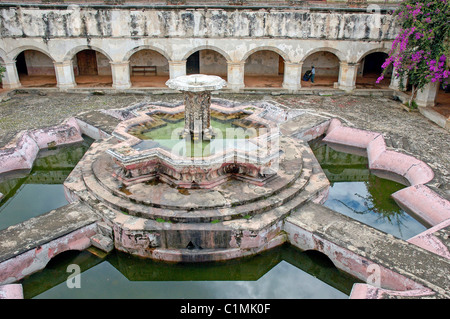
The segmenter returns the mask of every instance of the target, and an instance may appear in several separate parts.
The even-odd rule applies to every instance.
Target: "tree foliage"
[[[3,74],[6,70],[6,68],[4,66],[0,65],[0,83],[2,83],[2,80]]]
[[[416,92],[424,87],[428,83],[433,82],[446,81],[450,73],[448,69],[449,44],[450,32],[450,22],[449,24],[450,10],[448,0],[406,0],[402,2],[394,13],[397,18],[400,25],[400,29],[399,33],[394,40],[390,51],[389,56],[382,66],[384,70],[376,82],[379,83],[383,78],[388,66],[392,64],[394,68],[394,76],[398,77],[401,90],[405,87],[404,80],[407,78],[413,89],[411,99],[412,101]]]

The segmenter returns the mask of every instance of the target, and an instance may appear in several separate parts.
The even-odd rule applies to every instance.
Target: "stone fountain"
[[[280,134],[277,122],[265,118],[266,110],[251,104],[223,105],[211,101],[211,91],[221,89],[226,82],[216,76],[192,75],[168,80],[167,85],[184,93],[184,104],[164,105],[141,104],[132,111],[133,118],[122,121],[116,128],[110,138],[94,143],[65,182],[67,196],[72,200],[80,200],[89,204],[102,217],[102,233],[112,241],[116,249],[143,257],[169,261],[184,261],[195,262],[231,259],[255,254],[281,244],[287,240],[283,227],[284,218],[309,200],[319,201],[327,192],[329,183],[306,142]],[[177,147],[191,144],[204,147],[200,155],[177,151]],[[226,133],[239,131],[244,134],[222,136],[218,126],[226,127]],[[172,129],[177,132],[165,137],[158,132]]]
[[[115,175],[125,186],[145,182],[157,178],[177,187],[190,188],[212,188],[227,180],[231,175],[261,186],[269,179],[276,175],[279,154],[277,126],[259,116],[262,110],[252,107],[241,107],[230,110],[216,105],[211,106],[211,91],[219,89],[227,83],[221,77],[205,75],[192,75],[179,77],[166,82],[169,87],[182,91],[184,96],[184,105],[174,108],[156,106],[136,113],[136,118],[122,122],[115,130],[114,135],[125,141],[107,150],[120,168]],[[180,132],[170,134],[171,147],[163,147],[168,144],[159,139],[146,140],[139,128],[146,127],[151,131],[166,125],[157,120],[161,114],[178,118],[184,117],[184,126]],[[229,118],[235,127],[229,127],[232,137],[217,136],[223,134],[211,126],[211,109],[221,117],[222,121]],[[185,146],[185,140],[177,141],[180,138],[198,143],[208,141],[208,152],[194,145],[194,153],[176,151]],[[245,114],[245,129],[236,125],[244,125],[242,121],[236,121],[235,116]],[[243,132],[247,131],[248,138],[237,137],[239,130]]]
[[[219,76],[215,76],[198,74],[182,76],[167,81],[166,84],[169,88],[184,92],[185,112],[185,125],[182,133],[182,137],[191,136],[194,141],[198,141],[200,139],[211,139],[214,135],[213,130],[210,123],[211,113],[210,107],[211,103],[211,91],[221,89],[226,85],[226,81]]]

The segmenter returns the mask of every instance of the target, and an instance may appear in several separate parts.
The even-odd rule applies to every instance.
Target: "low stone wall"
[[[408,182],[410,186],[395,193],[392,196],[401,207],[408,211],[413,213],[430,225],[434,226],[450,218],[450,202],[428,188],[426,184],[433,180],[434,174],[430,167],[423,162],[411,156],[403,154],[398,152],[387,150],[382,134],[343,126],[339,120],[333,119],[330,124],[324,142],[340,145],[350,146],[358,150],[366,151],[368,156],[369,168],[376,171],[392,173]]]
[[[96,223],[97,219],[95,215],[89,208],[82,204],[78,203],[74,203],[65,206],[40,216],[32,218],[20,224],[8,227],[0,232],[0,285],[14,283],[33,273],[44,268],[53,257],[65,251],[72,250],[83,250],[87,248],[91,245],[90,238],[97,233]]]
[[[449,298],[448,285],[449,279],[444,269],[448,269],[450,260],[430,253],[415,245],[392,236],[361,223],[321,205],[309,203],[285,219],[284,229],[287,234],[289,243],[303,250],[316,250],[323,253],[330,258],[336,267],[366,282],[353,288],[351,298],[379,298],[387,296],[393,298],[412,297],[416,298],[429,296]]]
[[[31,169],[39,150],[64,145],[82,142],[83,140],[80,129],[75,119],[72,118],[67,121],[61,126],[49,128],[33,130],[23,132],[1,150],[0,148],[0,161],[2,164],[0,167],[0,173],[3,173],[15,170],[27,169]]]

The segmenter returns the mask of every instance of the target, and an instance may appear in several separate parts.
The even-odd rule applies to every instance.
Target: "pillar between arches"
[[[57,82],[57,87],[61,89],[67,89],[76,87],[76,83],[73,69],[73,65],[72,60],[68,60],[70,61],[54,62],[55,71]]]
[[[2,77],[2,82],[3,88],[8,89],[13,89],[21,87],[21,85],[18,74],[16,65],[16,61],[11,61],[13,62],[6,62],[2,63],[6,70],[3,74]]]
[[[186,75],[186,60],[182,60],[184,61],[169,61],[169,73],[170,79],[176,78],[177,77]]]
[[[227,78],[228,82],[227,87],[233,91],[233,92],[237,92],[244,88],[245,87],[244,80],[244,70],[245,62],[227,62]]]
[[[120,61],[122,62],[110,62],[111,66],[113,85],[111,86],[115,89],[127,89],[131,87],[129,61],[124,61],[126,62]]]
[[[422,89],[417,92],[416,98],[415,100],[418,106],[426,107],[430,107],[435,105],[435,102],[440,82],[429,82],[429,83],[425,85]]]
[[[285,60],[284,65],[284,72],[283,85],[282,83],[283,88],[287,89],[292,93],[297,91],[297,90],[301,88],[301,78],[302,68],[303,62],[296,63],[286,62]]]
[[[356,88],[356,82],[357,72],[359,64],[357,63],[340,62],[339,81],[338,80],[339,89],[350,92]]]

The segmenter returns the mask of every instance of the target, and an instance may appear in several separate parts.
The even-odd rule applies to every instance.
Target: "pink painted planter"
[[[392,196],[402,208],[415,214],[428,223],[433,226],[438,224],[450,218],[450,202],[437,194],[424,185],[433,179],[434,173],[428,165],[414,157],[386,149],[384,138],[380,133],[371,132],[342,126],[341,122],[336,119],[332,119],[325,138],[323,140],[330,143],[349,146],[361,149],[366,149],[370,169],[393,173],[406,179],[411,186],[394,193]]]
[[[77,122],[73,117],[60,126],[50,128],[33,130],[21,132],[16,139],[2,149],[0,151],[0,162],[2,163],[0,167],[0,174],[11,171],[25,169],[31,169],[39,150],[51,147],[65,145],[80,142],[83,140],[80,129]]]
[[[429,224],[435,226],[445,221],[450,219],[450,202],[441,197],[426,186],[419,184],[401,190],[391,195],[400,206],[412,212]]]
[[[311,250],[315,250],[323,253],[328,256],[336,267],[352,275],[361,280],[368,281],[369,277],[372,272],[369,267],[374,264],[372,261],[352,251],[337,244],[324,239],[310,231],[299,226],[289,220],[285,222],[284,230],[288,233],[288,241],[293,245],[304,251]],[[424,286],[390,269],[380,266],[380,283],[385,287],[397,291],[408,291],[420,289],[424,289]]]
[[[445,258],[450,260],[450,252],[446,245],[439,240],[434,234],[435,232],[446,227],[450,225],[450,219],[449,219],[409,239],[408,242],[432,252]]]

